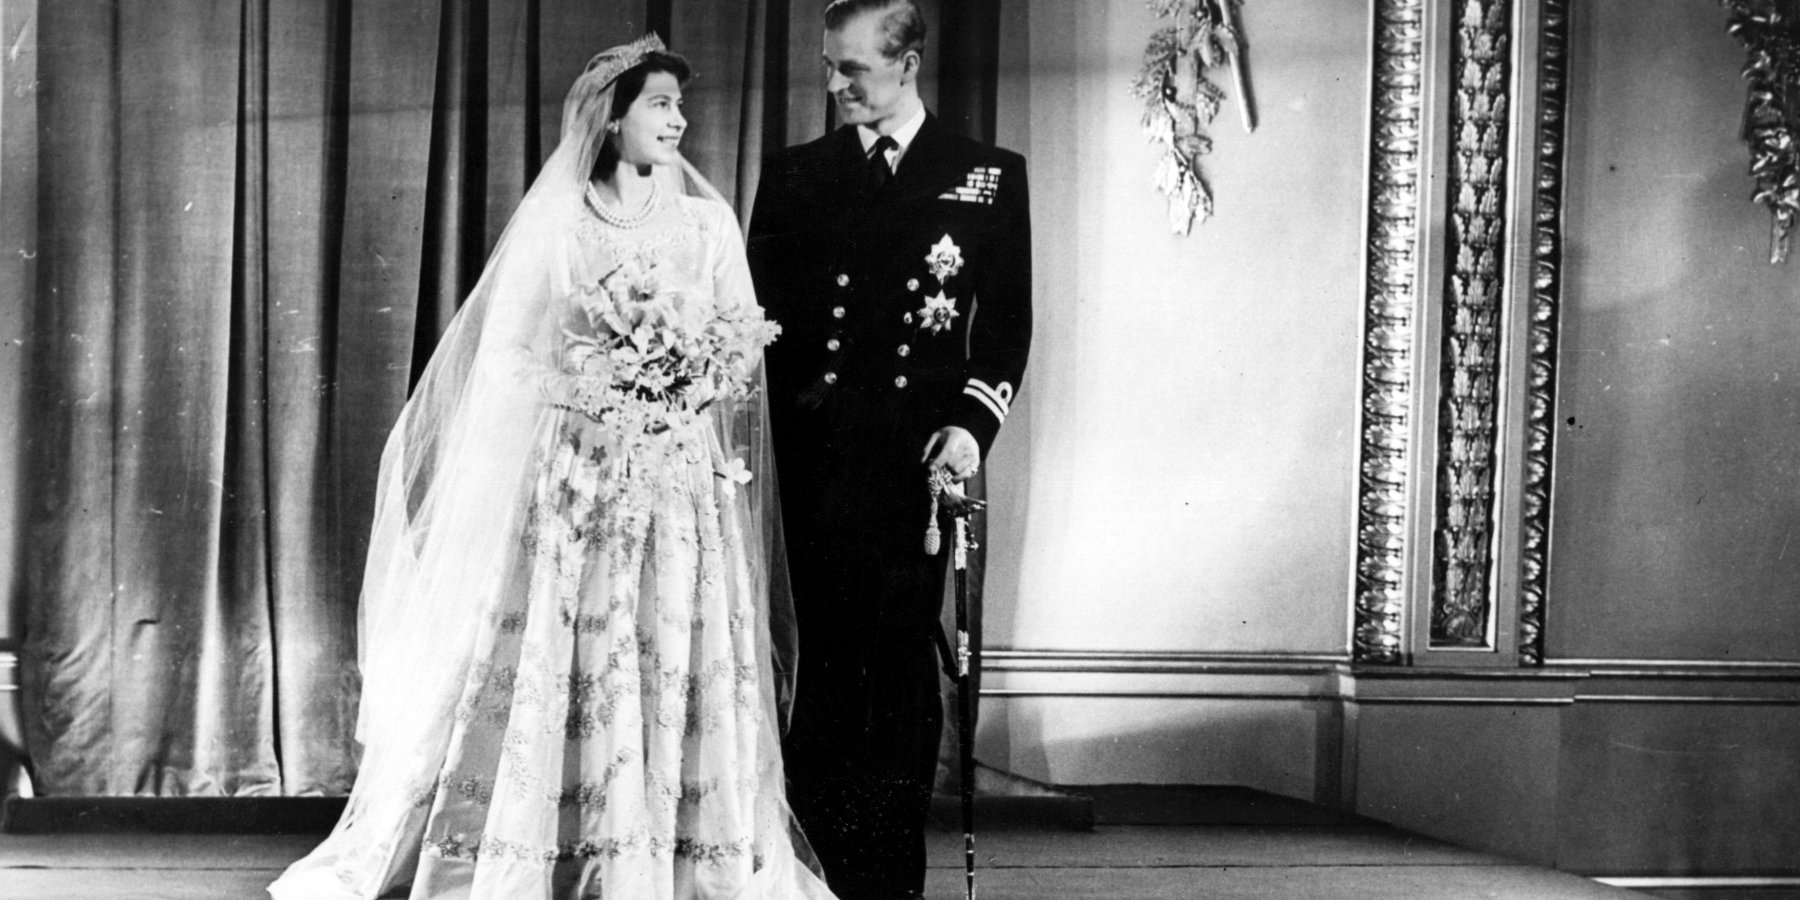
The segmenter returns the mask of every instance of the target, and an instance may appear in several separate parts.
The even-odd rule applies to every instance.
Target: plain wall
[[[1163,24],[1138,0],[1008,2],[998,141],[1027,155],[1032,186],[1036,331],[1026,381],[990,460],[991,508],[984,645],[992,649],[1313,654],[1345,653],[1354,504],[1368,13],[1360,4],[1267,0],[1243,8],[1258,126],[1246,135],[1234,95],[1207,128],[1215,149],[1201,160],[1217,213],[1184,237],[1170,232],[1166,200],[1152,184],[1159,151],[1141,128],[1142,103],[1129,91],[1150,35]],[[1298,703],[1274,715],[1225,706],[1052,697],[1030,702],[986,701],[983,745],[995,762],[1051,781],[1230,781],[1311,792],[1313,711]],[[1169,753],[1207,733],[1222,753]],[[1275,759],[1266,774],[1242,760]],[[1212,76],[1233,95],[1226,72]]]
[[[1009,101],[1001,103],[1001,139],[1027,155],[1032,183],[1036,331],[1025,386],[990,467],[995,485],[987,641],[990,646],[1081,649],[1342,652],[1347,642],[1344,602],[1352,541],[1367,12],[1356,5],[1269,0],[1244,7],[1260,125],[1247,136],[1231,99],[1209,129],[1216,147],[1203,161],[1218,213],[1184,237],[1169,233],[1165,200],[1151,184],[1158,153],[1139,124],[1143,106],[1128,90],[1157,19],[1137,0],[1038,2],[1011,4],[1008,24],[1028,18],[1029,44],[1004,61]]]

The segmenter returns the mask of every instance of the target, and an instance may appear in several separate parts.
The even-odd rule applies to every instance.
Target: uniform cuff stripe
[[[992,399],[986,394],[978,390],[973,385],[965,386],[964,393],[977,399],[992,413],[999,422],[1003,424],[1007,413]]]
[[[996,390],[980,379],[970,378],[965,388],[965,392],[974,392],[988,401],[990,405],[998,409],[998,415],[1003,419],[1010,413],[1011,389],[1010,384],[1003,382],[1001,390]]]

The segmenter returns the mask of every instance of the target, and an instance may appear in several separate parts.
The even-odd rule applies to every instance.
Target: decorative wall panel
[[[1376,0],[1374,16],[1367,264],[1361,400],[1362,406],[1353,653],[1358,661],[1382,663],[1403,662],[1410,432],[1414,385],[1414,313],[1418,288],[1424,77],[1424,5],[1422,0]]]
[[[1456,7],[1452,52],[1451,166],[1440,407],[1434,579],[1429,641],[1432,647],[1483,648],[1492,647],[1494,511],[1500,377],[1506,270],[1506,165],[1510,108],[1510,0],[1463,0]]]
[[[1518,619],[1518,652],[1521,665],[1542,664],[1549,545],[1559,313],[1562,287],[1562,218],[1567,90],[1568,40],[1568,0],[1541,0],[1538,57],[1536,171],[1534,183],[1527,363],[1522,573]]]

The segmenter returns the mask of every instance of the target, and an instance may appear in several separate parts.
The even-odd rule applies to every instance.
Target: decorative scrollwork
[[[1460,0],[1454,31],[1449,231],[1438,469],[1436,557],[1430,640],[1433,647],[1480,647],[1488,645],[1494,528],[1494,486],[1505,245],[1505,165],[1508,147],[1510,0]]]
[[[1549,550],[1556,379],[1562,260],[1562,214],[1567,95],[1568,37],[1568,0],[1541,0],[1536,175],[1534,186],[1527,386],[1526,433],[1524,452],[1522,570],[1518,632],[1518,656],[1522,665],[1542,664]]]
[[[1767,207],[1772,214],[1770,260],[1773,265],[1783,263],[1788,255],[1791,231],[1800,212],[1800,139],[1795,133],[1800,129],[1800,21],[1792,13],[1791,5],[1775,0],[1720,0],[1729,11],[1728,32],[1744,45],[1749,55],[1742,74],[1748,85],[1742,136],[1751,149],[1750,173],[1757,179],[1753,200]]]
[[[1377,0],[1375,13],[1365,327],[1362,361],[1360,473],[1358,503],[1354,655],[1359,662],[1398,663],[1404,660],[1409,428],[1414,385],[1412,374],[1420,215],[1424,24],[1424,0]]]

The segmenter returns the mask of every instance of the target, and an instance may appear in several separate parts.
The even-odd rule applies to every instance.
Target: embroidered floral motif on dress
[[[551,847],[488,837],[473,842],[461,833],[430,842],[425,847],[426,852],[441,858],[474,860],[482,856],[500,857],[533,862],[552,863],[595,858],[615,858],[635,852],[657,857],[670,857],[690,860],[698,864],[716,866],[752,853],[752,842],[747,839],[725,842],[710,842],[687,837],[670,840],[639,831],[626,838],[574,841]],[[762,868],[758,857],[755,867]]]
[[[791,856],[779,793],[774,747],[758,741],[767,730],[758,639],[759,613],[744,534],[747,493],[721,475],[740,454],[711,427],[670,428],[654,441],[632,445],[614,428],[572,411],[546,441],[519,541],[527,550],[517,571],[501,574],[515,588],[488,614],[456,714],[452,745],[435,791],[420,851],[443,868],[421,867],[421,876],[456,883],[476,867],[497,864],[560,873],[578,871],[595,882],[581,896],[667,896],[705,867],[709,884],[743,886],[772,851]],[[715,261],[693,255],[738,236],[723,217],[701,215],[686,205],[681,227],[642,241],[592,221],[582,233],[601,259],[636,259],[644,271],[712,271]],[[723,309],[750,309],[747,286],[740,296],[694,294]]]

